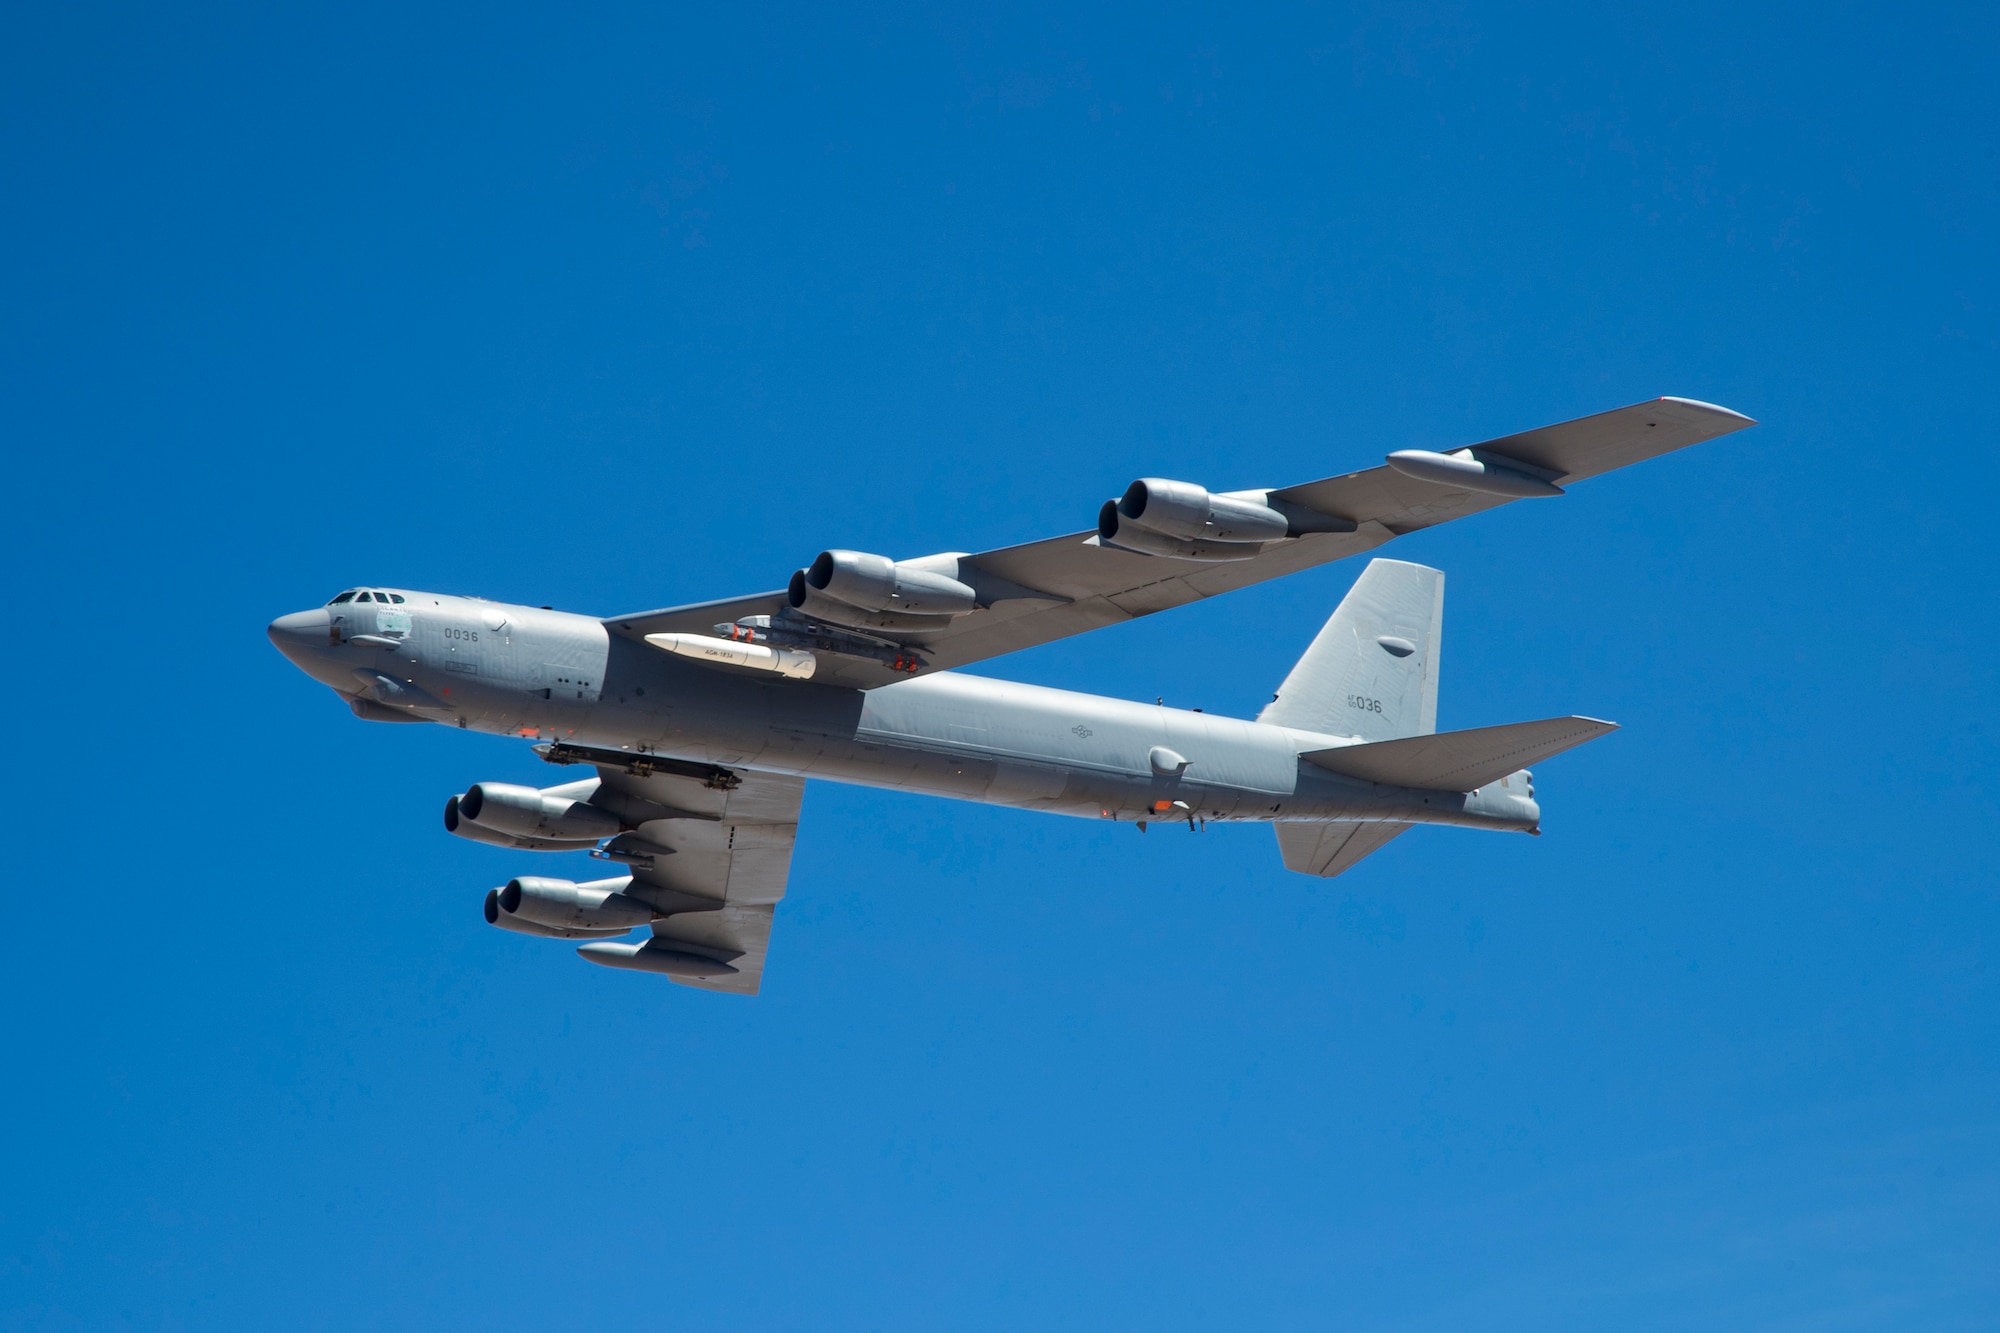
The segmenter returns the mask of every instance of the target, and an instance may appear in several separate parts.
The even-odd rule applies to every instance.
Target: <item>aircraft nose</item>
[[[284,655],[295,662],[300,661],[303,654],[313,649],[327,646],[331,615],[324,607],[311,610],[298,612],[279,617],[268,626],[267,633],[274,644]]]

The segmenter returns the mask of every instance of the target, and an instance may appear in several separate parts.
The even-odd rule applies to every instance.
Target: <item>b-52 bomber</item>
[[[1560,496],[1569,484],[1755,424],[1736,412],[1688,399],[1663,398],[1446,452],[1398,450],[1377,467],[1302,484],[1214,493],[1190,482],[1145,477],[1102,506],[1095,529],[977,554],[950,552],[902,560],[847,550],[823,550],[777,591],[603,618],[395,587],[355,588],[269,625],[275,646],[368,721],[433,723],[530,738],[543,761],[594,769],[595,776],[544,787],[481,781],[445,803],[445,828],[463,838],[525,851],[587,851],[621,872],[589,883],[524,875],[485,895],[485,920],[508,931],[580,941],[584,959],[719,992],[757,992],[777,903],[785,894],[806,777],[1150,826],[1267,821],[1288,869],[1330,878],[1419,823],[1539,833],[1531,765],[1615,729],[1612,723],[1571,716],[1443,733],[1435,731],[1444,574],[1432,568],[1375,558],[1253,722],[957,673],[967,665],[1378,548],[1395,537],[1524,498]]]

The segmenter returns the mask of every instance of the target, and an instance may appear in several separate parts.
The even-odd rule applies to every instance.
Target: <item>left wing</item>
[[[579,950],[589,960],[630,969],[660,972],[680,984],[739,994],[757,993],[776,906],[785,894],[804,788],[804,778],[733,770],[587,747],[556,745],[542,748],[544,758],[556,763],[593,762],[601,779],[592,803],[612,810],[637,826],[606,845],[605,853],[631,870],[632,882],[625,894],[668,914],[652,922],[652,939],[643,945],[595,942]]]
[[[1685,399],[1662,398],[1441,453],[1398,450],[1381,466],[1302,484],[1214,495],[1190,483],[1145,479],[1101,511],[1099,528],[978,554],[949,553],[900,562],[849,552],[826,552],[784,590],[606,619],[609,632],[635,640],[659,634],[698,636],[669,650],[683,652],[716,633],[773,634],[768,643],[810,652],[814,681],[869,689],[915,672],[949,669],[1173,607],[1364,552],[1407,533],[1531,496],[1560,495],[1562,486],[1756,424],[1729,409]]]

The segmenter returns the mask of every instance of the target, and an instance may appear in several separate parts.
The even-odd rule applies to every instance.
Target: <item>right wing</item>
[[[918,653],[918,671],[950,669],[1152,613],[1368,551],[1404,534],[1510,503],[1514,496],[1459,485],[1437,476],[1420,477],[1387,465],[1253,494],[1303,517],[1301,532],[1270,543],[1251,558],[1220,561],[1139,552],[1101,543],[1096,532],[1080,532],[977,554],[947,553],[901,563],[957,581],[978,594],[978,610],[952,617],[902,617],[931,624],[891,626],[861,611],[845,621],[823,614],[818,619]],[[1724,408],[1687,399],[1662,398],[1469,446],[1471,450],[1567,484],[1747,427],[1753,420]],[[605,619],[609,632],[634,640],[661,633],[712,635],[716,624],[788,613],[788,595],[782,590]],[[869,689],[905,677],[894,665],[821,646],[814,681]]]
[[[582,746],[542,746],[543,757],[554,763],[593,762],[601,781],[591,800],[637,826],[608,843],[604,852],[630,869],[633,883],[624,892],[666,914],[652,922],[652,939],[636,959],[612,964],[642,971],[657,953],[683,954],[727,963],[734,971],[708,977],[664,973],[679,984],[739,994],[758,992],[776,903],[785,895],[805,783],[800,777],[727,769]],[[584,946],[593,961],[608,961],[604,946]],[[612,958],[625,958],[620,945],[608,950]]]

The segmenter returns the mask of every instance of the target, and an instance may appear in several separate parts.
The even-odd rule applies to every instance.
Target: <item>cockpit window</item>
[[[355,591],[349,590],[339,594],[328,603],[329,606],[347,603],[354,599],[355,595]]]
[[[393,593],[388,595],[394,603],[400,604],[405,602],[405,599],[402,595]]]

